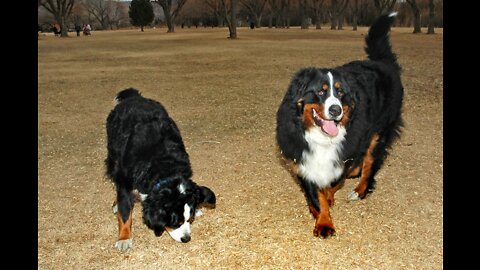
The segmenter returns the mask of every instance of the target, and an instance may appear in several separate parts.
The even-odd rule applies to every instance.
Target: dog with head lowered
[[[277,113],[277,121],[276,138],[282,155],[290,169],[297,177],[306,197],[310,211],[316,220],[313,232],[314,236],[328,237],[336,232],[328,209],[333,205],[335,192],[344,185],[345,178],[361,177],[358,185],[348,196],[349,201],[363,199],[374,187],[376,174],[382,166],[392,144],[400,135],[402,124],[401,114],[403,95],[403,88],[400,76],[401,69],[393,52],[389,40],[389,31],[397,13],[379,16],[370,28],[365,40],[368,60],[354,61],[335,68],[322,68],[312,67],[299,70],[294,76],[291,82]]]
[[[115,247],[120,250],[128,250],[133,244],[131,235],[133,206],[136,200],[141,200],[143,211],[143,221],[158,237],[165,231],[176,241],[185,243],[191,240],[191,226],[198,208],[202,205],[213,207],[217,201],[213,191],[192,181],[192,171],[188,155],[178,128],[165,109],[159,102],[142,97],[137,89],[129,88],[118,93],[116,99],[118,103],[108,116],[106,125],[107,131],[107,146],[108,154],[105,162],[107,175],[115,184],[117,196],[113,212],[117,214],[119,234]]]

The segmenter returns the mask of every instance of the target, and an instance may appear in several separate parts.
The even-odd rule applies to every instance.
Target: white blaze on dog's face
[[[330,117],[331,120],[335,120],[339,121],[343,116],[343,113],[341,101],[336,97],[334,95],[334,82],[333,76],[331,72],[327,73],[329,80],[329,84],[328,97],[325,101],[324,111],[324,115]],[[331,114],[331,110],[332,106],[335,106],[336,104],[339,111],[340,109],[340,114],[338,115],[333,115]]]
[[[185,243],[190,241],[191,229],[190,225],[191,209],[188,205],[189,204],[185,204],[184,207],[184,211],[183,213],[185,222],[179,227],[175,229],[165,228],[168,233],[175,241]]]

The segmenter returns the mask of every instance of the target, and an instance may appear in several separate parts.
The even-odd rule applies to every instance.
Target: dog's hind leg
[[[118,240],[115,245],[116,248],[121,251],[129,249],[133,244],[131,233],[132,224],[133,220],[132,216],[134,203],[132,191],[120,185],[117,185],[117,206],[116,204],[117,214],[119,235],[118,236]]]
[[[376,148],[379,141],[379,135],[375,134],[372,138],[369,146],[365,155],[364,154],[363,163],[359,166],[361,166],[361,172],[360,181],[355,189],[348,195],[347,199],[351,201],[363,199],[365,198],[369,190],[373,187],[374,181],[374,177],[380,166],[379,162],[381,162],[381,159],[377,160],[374,156],[374,151]]]

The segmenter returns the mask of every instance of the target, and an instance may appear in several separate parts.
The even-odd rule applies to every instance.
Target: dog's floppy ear
[[[309,147],[304,138],[305,129],[300,118],[303,112],[303,90],[305,83],[299,78],[295,77],[292,81],[277,112],[277,121],[276,136],[277,142],[280,147],[283,156],[288,159],[301,161],[303,150]]]
[[[198,204],[202,204],[204,203],[212,205],[215,205],[216,203],[216,197],[213,191],[207,187],[203,186],[198,186],[197,184],[196,189],[196,199]]]

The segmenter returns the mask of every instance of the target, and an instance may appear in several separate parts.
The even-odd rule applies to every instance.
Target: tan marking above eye
[[[328,89],[328,85],[327,84],[323,84],[322,87],[323,90],[327,90]]]
[[[337,89],[339,89],[341,85],[340,84],[339,82],[335,82],[334,87]]]

